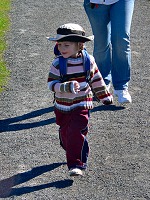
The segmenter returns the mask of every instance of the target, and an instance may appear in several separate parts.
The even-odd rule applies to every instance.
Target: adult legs
[[[112,53],[112,72],[111,70],[113,86],[115,90],[124,90],[128,88],[128,83],[130,79],[131,58],[130,37],[130,32],[132,17],[134,6],[134,0],[119,0],[118,2],[112,5],[110,10],[111,28],[111,33]]]
[[[94,51],[93,53],[97,64],[105,81],[106,85],[108,85],[110,81],[110,75],[111,73],[114,90],[114,94],[118,96],[118,101],[121,103],[126,103],[131,102],[131,97],[128,91],[128,83],[130,79],[131,56],[130,41],[130,31],[132,18],[134,7],[134,0],[121,0],[111,5],[98,5],[98,7],[95,6],[93,10],[92,7],[91,9],[89,0],[84,0],[84,7],[88,17],[91,24],[92,30],[95,37],[94,42]]]

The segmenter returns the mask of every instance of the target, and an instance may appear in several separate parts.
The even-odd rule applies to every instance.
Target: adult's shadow
[[[55,118],[48,119],[40,121],[38,121],[30,123],[18,123],[18,122],[29,119],[40,116],[47,113],[52,112],[54,110],[53,107],[47,107],[49,108],[45,108],[34,111],[31,112],[23,115],[11,118],[0,120],[0,132],[19,131],[18,130],[28,129],[36,127],[38,127],[50,124],[55,122]]]
[[[53,163],[53,164],[36,167],[29,171],[17,174],[11,177],[0,181],[0,198],[4,198],[14,196],[18,196],[40,190],[51,187],[59,188],[63,188],[71,186],[73,183],[73,181],[69,179],[59,180],[61,181],[55,181],[50,183],[38,185],[36,186],[26,187],[16,188],[12,188],[15,186],[26,182],[46,172],[51,171],[58,167],[62,165],[64,165],[67,163]]]

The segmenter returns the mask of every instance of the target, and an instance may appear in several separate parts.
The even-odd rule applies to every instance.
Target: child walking
[[[99,70],[92,55],[86,55],[88,54],[84,48],[84,43],[92,40],[94,36],[85,37],[85,32],[83,28],[77,24],[70,23],[60,26],[57,30],[57,34],[55,38],[47,38],[51,41],[56,41],[55,51],[59,54],[53,61],[50,68],[48,79],[48,86],[51,91],[55,93],[54,106],[54,110],[56,117],[56,122],[59,127],[59,132],[60,144],[66,153],[67,164],[69,171],[70,176],[74,176],[83,175],[83,170],[85,170],[87,166],[87,160],[89,152],[89,147],[88,142],[86,136],[88,132],[89,110],[93,108],[93,94],[95,94],[96,98],[102,101],[102,103],[107,105],[112,103],[113,99],[106,86]],[[90,64],[90,69],[86,71],[87,62],[91,63]],[[62,74],[62,70],[65,70],[64,74]]]

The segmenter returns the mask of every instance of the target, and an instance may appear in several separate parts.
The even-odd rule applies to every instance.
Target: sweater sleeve
[[[50,70],[48,76],[48,88],[53,92],[70,93],[74,93],[74,94],[76,93],[74,89],[74,87],[75,81],[67,81],[63,83],[61,83],[60,75],[59,66],[59,58],[55,58],[50,67]]]
[[[101,100],[103,104],[111,104],[113,100],[113,98],[109,91],[108,90],[103,78],[102,77],[102,76],[96,64],[95,60],[92,55],[91,60],[91,84],[90,82],[92,90],[97,99]]]

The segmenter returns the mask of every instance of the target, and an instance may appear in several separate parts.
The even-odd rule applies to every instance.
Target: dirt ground
[[[12,0],[11,21],[11,28],[7,36],[8,48],[5,57],[8,67],[11,71],[11,79],[7,90],[0,94],[0,187],[0,199],[13,200],[54,200],[58,199],[73,200],[150,200],[150,133],[149,119],[150,94],[149,90],[150,84],[150,55],[149,57],[150,45],[150,1],[146,0],[136,0],[133,18],[131,35],[132,57],[132,77],[129,88],[134,102],[126,107],[119,105],[115,98],[113,106],[104,106],[95,102],[95,106],[91,113],[90,126],[88,137],[90,148],[90,153],[88,163],[88,168],[84,177],[69,178],[66,164],[65,153],[59,146],[58,133],[58,128],[55,122],[53,110],[53,96],[49,91],[47,87],[47,77],[50,64],[53,58],[53,45],[46,40],[46,36],[55,36],[55,31],[59,25],[70,22],[80,23],[85,29],[86,33],[91,34],[91,29],[86,15],[83,8],[83,2],[80,0],[75,1],[63,0],[59,1],[51,0]],[[88,52],[92,53],[93,43],[87,45]]]

